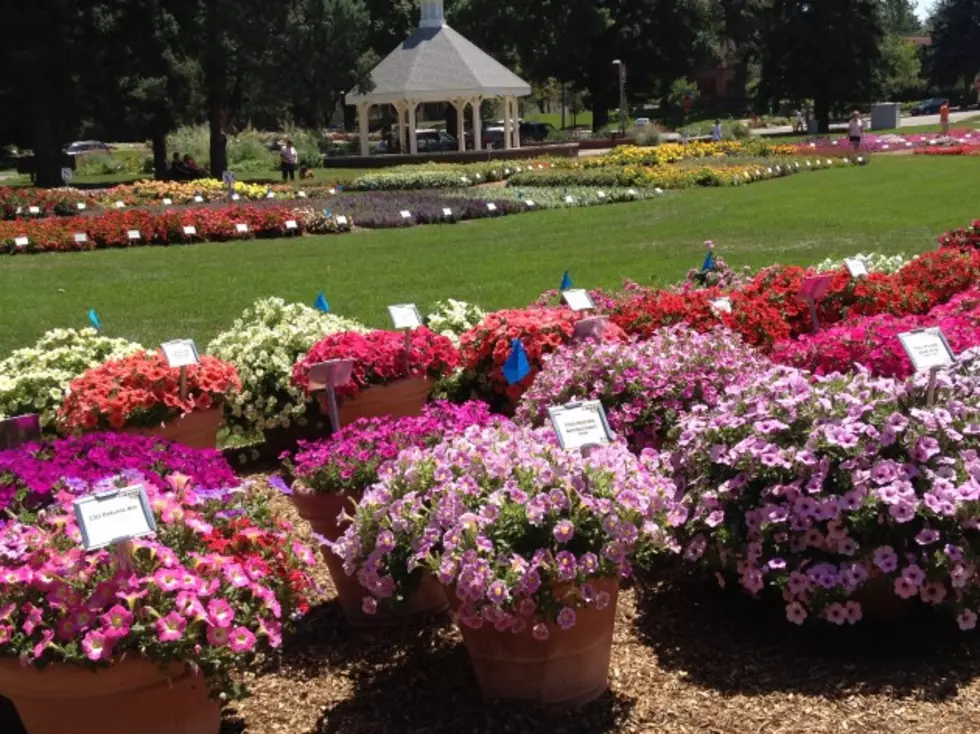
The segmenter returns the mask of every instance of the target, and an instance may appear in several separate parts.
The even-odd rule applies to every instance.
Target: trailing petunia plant
[[[301,304],[289,304],[279,298],[266,298],[254,302],[228,330],[218,335],[208,346],[209,353],[234,365],[242,384],[242,390],[229,396],[226,406],[226,421],[234,434],[252,437],[266,430],[291,427],[295,423],[306,424],[307,400],[302,389],[293,385],[291,381],[293,366],[318,341],[329,334],[365,329],[357,321],[322,312]]]
[[[139,352],[123,359],[109,362],[88,371],[71,383],[69,392],[58,414],[58,426],[65,432],[118,429],[128,426],[153,427],[195,411],[202,411],[221,406],[228,395],[240,390],[241,384],[233,366],[214,357],[202,355],[199,363],[186,368],[186,392],[181,392],[180,369],[170,367],[160,352]]]
[[[980,484],[980,385],[973,355],[970,368],[962,365],[937,377],[939,397],[932,408],[927,403],[927,374],[904,383],[862,374],[817,378],[792,368],[774,367],[733,390],[713,409],[696,409],[680,422],[676,454],[681,507],[672,519],[674,542],[684,558],[730,575],[749,594],[781,597],[789,621],[798,624],[815,617],[839,625],[857,623],[866,613],[889,614],[905,599],[949,608],[963,630],[975,627],[980,593],[976,572],[980,547],[977,537]]]
[[[411,336],[411,348],[406,360],[405,335],[401,332],[376,330],[365,333],[345,332],[330,335],[316,343],[294,367],[292,379],[294,385],[308,391],[310,367],[315,364],[334,359],[350,359],[354,361],[350,381],[336,389],[339,397],[352,397],[365,388],[411,377],[426,377],[436,379],[448,375],[460,365],[459,351],[447,337],[436,334],[424,326],[413,330]]]
[[[729,385],[741,379],[743,375],[765,369],[768,362],[732,332],[720,326],[702,334],[682,325],[656,331],[646,341],[604,344],[591,341],[565,347],[545,357],[543,368],[519,404],[515,421],[539,427],[548,423],[548,407],[578,400],[601,400],[612,428],[636,451],[646,447],[661,448],[681,415],[695,405],[715,406]]]
[[[38,668],[57,663],[93,669],[109,666],[129,655],[161,664],[183,664],[203,673],[213,695],[236,699],[246,693],[234,673],[249,666],[258,655],[281,647],[283,630],[309,607],[305,593],[313,585],[307,569],[314,561],[313,553],[291,536],[289,525],[274,516],[265,496],[251,491],[202,488],[178,475],[172,475],[163,489],[134,472],[124,472],[120,477],[92,484],[70,479],[55,501],[35,522],[13,521],[0,530],[0,655]],[[109,549],[84,551],[72,507],[73,499],[88,493],[136,483],[144,485],[157,521],[157,534],[133,540],[131,551],[118,554]]]
[[[63,402],[70,383],[87,371],[108,361],[117,360],[143,350],[142,345],[122,339],[101,336],[94,328],[79,329],[56,329],[46,332],[33,346],[16,350],[0,363],[0,418],[33,413],[39,413],[42,430],[54,430],[57,411]]]
[[[470,427],[464,434],[430,448],[409,448],[379,469],[379,481],[364,493],[353,522],[333,550],[343,559],[345,572],[355,576],[370,594],[363,602],[367,614],[392,599],[401,599],[426,570],[456,593],[460,623],[476,629],[488,623],[498,630],[518,633],[530,627],[536,639],[545,640],[556,628],[571,629],[581,608],[603,608],[612,601],[609,589],[632,575],[634,563],[643,562],[662,545],[664,517],[671,506],[674,490],[656,453],[649,451],[637,458],[621,444],[600,448],[586,458],[559,448],[551,430],[536,431],[505,424],[488,427]]]

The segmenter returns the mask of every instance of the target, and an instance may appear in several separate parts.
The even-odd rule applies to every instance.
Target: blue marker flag
[[[503,366],[503,373],[508,384],[514,384],[519,382],[527,376],[531,371],[526,352],[520,340],[515,338],[512,342],[512,349],[510,354]]]
[[[332,218],[332,211],[329,209],[325,209],[324,212],[325,217],[329,219],[330,218]]]
[[[715,264],[713,254],[713,252],[708,252],[701,271],[706,272],[711,271],[715,269]]]
[[[101,323],[99,318],[94,308],[89,310],[88,315],[89,320],[93,327],[97,330],[101,329]]]
[[[562,292],[571,289],[573,285],[571,280],[569,271],[565,271],[560,286],[559,290]]]
[[[314,302],[314,307],[318,310],[323,313],[330,313],[330,307],[328,302],[325,297],[324,293],[321,290],[318,294]]]
[[[344,190],[344,189],[343,185],[338,185],[337,187],[337,191],[342,193]]]

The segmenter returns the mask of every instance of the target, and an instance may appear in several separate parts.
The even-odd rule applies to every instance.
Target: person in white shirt
[[[718,142],[722,140],[722,130],[720,120],[716,120],[711,133],[713,142]]]
[[[280,154],[282,174],[282,181],[295,180],[295,173],[298,162],[298,153],[291,139],[287,139],[284,146],[281,149]]]
[[[862,139],[864,123],[860,116],[859,112],[855,110],[852,113],[849,123],[848,133],[850,142],[853,150],[857,151],[860,147]]]

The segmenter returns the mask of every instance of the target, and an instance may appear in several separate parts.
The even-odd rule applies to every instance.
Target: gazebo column
[[[408,132],[410,152],[413,156],[418,153],[418,147],[416,131],[416,119],[417,103],[413,101],[407,101],[408,108],[407,112],[408,120]]]
[[[397,126],[398,133],[399,153],[404,153],[407,145],[406,136],[406,124],[404,119],[406,114],[404,102],[399,101],[393,104],[396,110],[398,119]]]
[[[361,156],[370,156],[369,135],[369,117],[370,103],[362,102],[357,106],[358,112],[360,151]]]
[[[465,108],[469,100],[458,98],[452,101],[456,111],[457,126],[458,148],[458,152],[465,152],[466,148],[465,133]]]
[[[480,111],[482,100],[479,96],[473,98],[471,102],[472,106],[474,145],[474,150],[478,151],[482,149],[482,125]]]
[[[511,149],[512,145],[512,129],[511,106],[511,98],[507,96],[503,97],[504,115],[504,149],[507,150]]]
[[[521,147],[520,131],[520,126],[519,103],[517,97],[511,97],[513,110],[512,115],[512,119],[514,131],[513,144],[513,148],[518,149]]]

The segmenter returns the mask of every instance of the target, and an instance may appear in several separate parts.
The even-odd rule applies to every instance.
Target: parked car
[[[102,142],[89,140],[90,141],[77,141],[73,142],[65,148],[63,152],[68,155],[72,156],[89,153],[108,153],[113,152],[114,148]]]
[[[416,131],[416,135],[419,153],[445,152],[458,150],[458,139],[444,131],[425,129]]]
[[[916,116],[938,114],[943,104],[949,104],[949,100],[945,98],[941,98],[937,97],[921,101],[911,109],[911,115]]]

